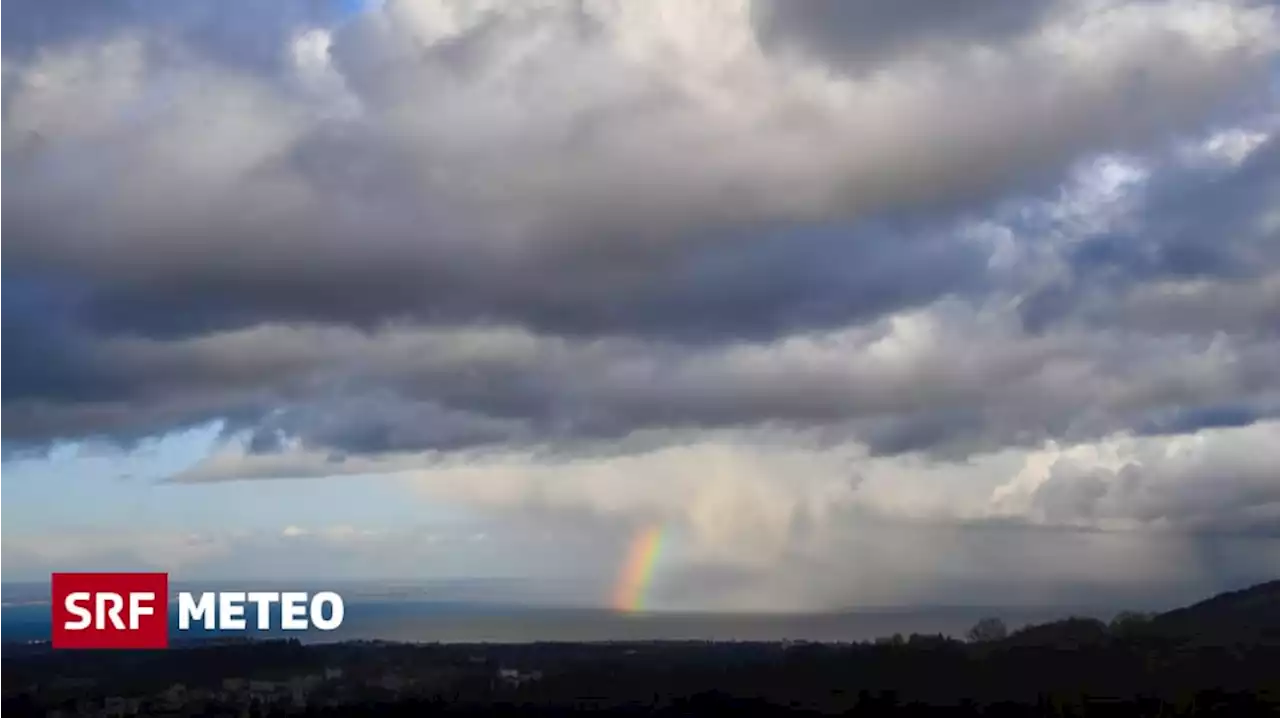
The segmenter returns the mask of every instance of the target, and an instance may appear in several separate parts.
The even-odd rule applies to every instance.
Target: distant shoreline
[[[659,611],[631,614],[608,610],[445,602],[364,599],[347,602],[346,623],[334,633],[281,631],[238,633],[233,635],[267,640],[295,638],[303,642],[384,641],[406,643],[502,643],[523,644],[543,642],[592,643],[644,641],[780,642],[787,641],[850,643],[899,634],[962,636],[977,620],[990,616],[1000,617],[1012,628],[1074,616],[1092,617],[1108,621],[1114,614],[1101,611],[1043,610],[1008,608],[895,609],[803,614],[765,614]],[[0,613],[6,643],[46,639],[51,635],[48,603],[7,606]],[[252,609],[246,617],[252,623]]]

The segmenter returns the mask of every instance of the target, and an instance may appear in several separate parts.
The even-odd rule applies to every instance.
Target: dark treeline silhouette
[[[691,642],[495,645],[418,645],[365,642],[307,646],[295,642],[229,643],[158,652],[103,652],[4,651],[5,715],[86,715],[383,716],[478,715],[559,716],[584,713],[675,716],[722,715],[878,715],[1091,716],[1280,715],[1280,584],[1279,580],[1157,616],[1124,612],[1109,623],[1076,617],[1010,632],[996,617],[982,621],[961,641],[941,636],[898,636],[860,644]]]

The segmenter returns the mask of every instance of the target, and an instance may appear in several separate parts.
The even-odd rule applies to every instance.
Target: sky
[[[655,608],[817,611],[869,606],[1107,601],[1159,605],[1280,576],[1280,13],[1265,0],[901,0],[644,0],[125,1],[13,0],[3,30],[3,580],[43,580],[51,570],[167,570],[180,579],[510,579],[586,605],[608,602],[635,538],[660,529],[663,547],[644,603]]]

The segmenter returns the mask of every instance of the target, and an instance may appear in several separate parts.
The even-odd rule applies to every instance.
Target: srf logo
[[[164,573],[53,573],[51,589],[52,623],[52,646],[56,649],[160,649],[168,646],[168,575]]]

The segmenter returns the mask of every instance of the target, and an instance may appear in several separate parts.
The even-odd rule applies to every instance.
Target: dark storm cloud
[[[188,47],[208,57],[254,72],[276,71],[286,58],[285,49],[292,34],[316,25],[333,23],[347,14],[339,0],[275,0],[265,3],[250,0],[168,0],[162,3],[145,0],[98,0],[86,3],[75,0],[9,0],[5,9],[10,21],[3,24],[2,37],[5,62],[28,60],[40,51],[53,52],[69,44],[100,41],[104,37],[132,33],[145,33]]]
[[[502,8],[394,3],[292,45],[302,29],[333,24],[330,7],[300,3],[235,11],[200,2],[122,7],[66,21],[29,2],[11,7],[6,31],[5,234],[6,441],[33,445],[88,436],[131,439],[218,419],[264,454],[293,442],[341,455],[620,440],[638,431],[797,426],[864,443],[873,454],[981,451],[1132,429],[1186,431],[1263,417],[1276,392],[1270,277],[1280,270],[1269,231],[1255,228],[1273,195],[1274,146],[1220,176],[1175,173],[1168,187],[1154,186],[1133,225],[1053,244],[1053,228],[1010,225],[1012,249],[967,231],[1002,200],[1053,199],[1066,170],[1080,157],[1117,148],[1153,152],[1172,130],[1191,132],[1250,101],[1272,47],[1262,19],[1222,4],[1188,25],[1181,5],[1138,4],[1107,23],[1064,21],[1049,3],[780,3],[739,14],[736,6],[681,7],[675,26],[647,6]],[[1178,340],[1182,328],[1158,325],[1163,299],[1142,294],[1163,280],[1195,278],[1237,298],[1240,312],[1195,320],[1230,336],[1224,349]],[[822,56],[881,59],[875,78],[820,72],[808,61],[759,50],[759,43],[802,43]],[[1148,326],[1137,342],[1107,332],[1134,323]],[[999,61],[976,59],[964,48],[977,43]]]
[[[86,294],[68,285],[46,281],[5,280],[3,334],[6,364],[4,384],[5,452],[36,449],[58,439],[95,438],[131,443],[175,430],[219,420],[239,421],[247,416],[256,422],[298,387],[295,380],[310,363],[301,356],[281,361],[265,355],[246,363],[233,357],[149,351],[146,346],[123,344],[109,336],[88,332],[76,320],[76,312]]]
[[[997,41],[1034,29],[1043,17],[1061,3],[1056,0],[902,0],[895,2],[880,2],[876,0],[753,0],[753,10],[762,44],[768,47],[796,48],[820,57],[838,68],[858,71],[891,60],[903,52],[931,42],[964,44]]]
[[[15,0],[6,4],[11,20],[0,30],[6,59],[27,57],[43,48],[81,39],[90,39],[127,25],[134,8],[128,3],[97,2],[88,4],[77,3],[73,0]]]
[[[351,454],[375,454],[410,451],[452,451],[514,444],[526,439],[532,434],[524,421],[491,416],[478,411],[452,410],[430,401],[406,399],[386,388],[362,393],[336,396],[328,401],[311,401],[273,412],[255,423],[253,438],[259,453],[271,453],[263,446],[279,448],[284,438],[301,438],[307,446],[335,452],[339,456]]]
[[[260,449],[296,439],[311,449],[363,454],[549,444],[577,452],[585,441],[618,440],[640,430],[699,430],[766,425],[823,428],[837,441],[860,440],[881,455],[924,450],[954,455],[1036,444],[1048,438],[1086,441],[1123,428],[1184,427],[1198,416],[1205,426],[1225,423],[1212,412],[1225,404],[1262,411],[1276,403],[1274,345],[1240,346],[1229,362],[1214,363],[1205,349],[1169,356],[1174,343],[1090,339],[1080,335],[1030,344],[1003,328],[983,328],[970,313],[958,312],[944,322],[924,321],[914,327],[874,326],[849,334],[775,343],[695,346],[624,339],[556,338],[507,329],[441,330],[392,329],[366,334],[345,330],[275,326],[184,340],[82,339],[72,367],[22,361],[5,381],[43,381],[43,392],[18,392],[4,404],[9,440],[33,442],[84,435],[129,437],[202,420],[225,418],[228,432],[249,431]],[[902,353],[875,357],[877,344],[900,345]],[[926,343],[912,348],[910,337],[929,337]]]
[[[1229,404],[1227,405],[1199,407],[1175,410],[1170,417],[1155,418],[1139,430],[1143,433],[1154,434],[1180,434],[1194,432],[1202,428],[1214,428],[1247,426],[1265,417],[1280,415],[1280,411],[1273,408],[1266,410],[1247,405]]]
[[[1236,279],[1257,278],[1280,268],[1280,251],[1275,240],[1280,230],[1258,221],[1280,194],[1280,141],[1272,138],[1248,155],[1240,166],[1224,173],[1221,169],[1157,177],[1147,192],[1140,232],[1111,234],[1086,241],[1071,257],[1076,273],[1091,279],[1114,277],[1120,285],[1166,278],[1183,279],[1208,278]]]
[[[580,11],[541,11],[482,21],[448,43],[479,35],[465,65],[425,51],[409,5],[395,6],[403,25],[365,17],[336,34],[332,68],[364,113],[360,121],[319,120],[280,88],[255,85],[256,75],[221,71],[188,59],[155,65],[127,45],[56,68],[91,91],[63,96],[48,80],[28,77],[8,119],[14,136],[4,155],[12,179],[4,200],[11,274],[38,270],[87,289],[81,322],[97,331],[181,336],[272,321],[335,321],[369,327],[400,318],[430,323],[513,322],[549,332],[754,338],[844,323],[981,287],[984,256],[971,246],[835,224],[829,217],[907,216],[945,226],[937,208],[963,206],[1008,190],[1020,177],[1056,173],[1073,155],[1194,116],[1226,67],[1212,57],[1193,84],[1176,65],[1203,61],[1193,53],[1159,58],[1152,100],[1135,112],[1112,77],[1055,76],[1055,92],[1026,101],[1008,88],[1021,74],[988,78],[972,67],[948,83],[923,83],[916,98],[886,94],[889,116],[851,114],[834,100],[785,97],[786,89],[743,60],[742,81],[785,96],[743,129],[705,105],[673,75],[631,77],[626,62],[605,78],[559,57],[607,58],[609,33],[580,31]],[[534,81],[508,86],[505,49],[526,35],[526,24],[552,38],[517,69]],[[580,67],[585,89],[552,104],[565,66]],[[796,215],[820,228],[777,232],[759,228]],[[961,109],[965,83],[974,83],[987,101]],[[933,5],[919,14],[947,26],[954,18]],[[177,91],[199,83],[220,89],[202,93]],[[598,129],[583,136],[580,122],[589,116]],[[1047,59],[1033,55],[1028,73]],[[50,119],[55,106],[69,119]]]
[[[108,388],[86,352],[89,344],[75,334],[72,313],[76,304],[74,289],[41,282],[24,281],[21,277],[6,277],[3,283],[4,320],[1,329],[6,347],[5,359],[8,368],[3,377],[3,392],[6,399],[19,401],[32,398],[93,399],[96,393]]]
[[[514,266],[500,259],[416,255],[406,247],[390,247],[373,256],[357,255],[314,256],[306,268],[287,267],[285,259],[235,269],[233,256],[173,267],[161,273],[139,276],[134,260],[102,258],[93,279],[66,275],[62,283],[83,286],[70,319],[87,328],[104,333],[137,332],[156,337],[182,337],[276,321],[334,322],[371,328],[400,319],[441,326],[465,324],[477,320],[519,324],[541,332],[579,336],[631,335],[674,338],[695,344],[740,339],[766,339],[795,331],[836,327],[931,302],[944,295],[985,291],[986,247],[956,240],[935,229],[931,236],[908,236],[874,227],[839,226],[720,231],[731,236],[677,256],[648,261],[649,267],[583,257],[561,265],[540,261]]]
[[[1141,192],[1135,220],[1126,226],[1084,238],[1066,254],[1068,274],[1025,297],[1020,310],[1027,330],[1040,333],[1058,322],[1078,321],[1156,332],[1211,333],[1221,331],[1275,335],[1280,331],[1280,228],[1272,214],[1280,195],[1280,143],[1272,138],[1250,153],[1238,167],[1204,167],[1158,173]]]

